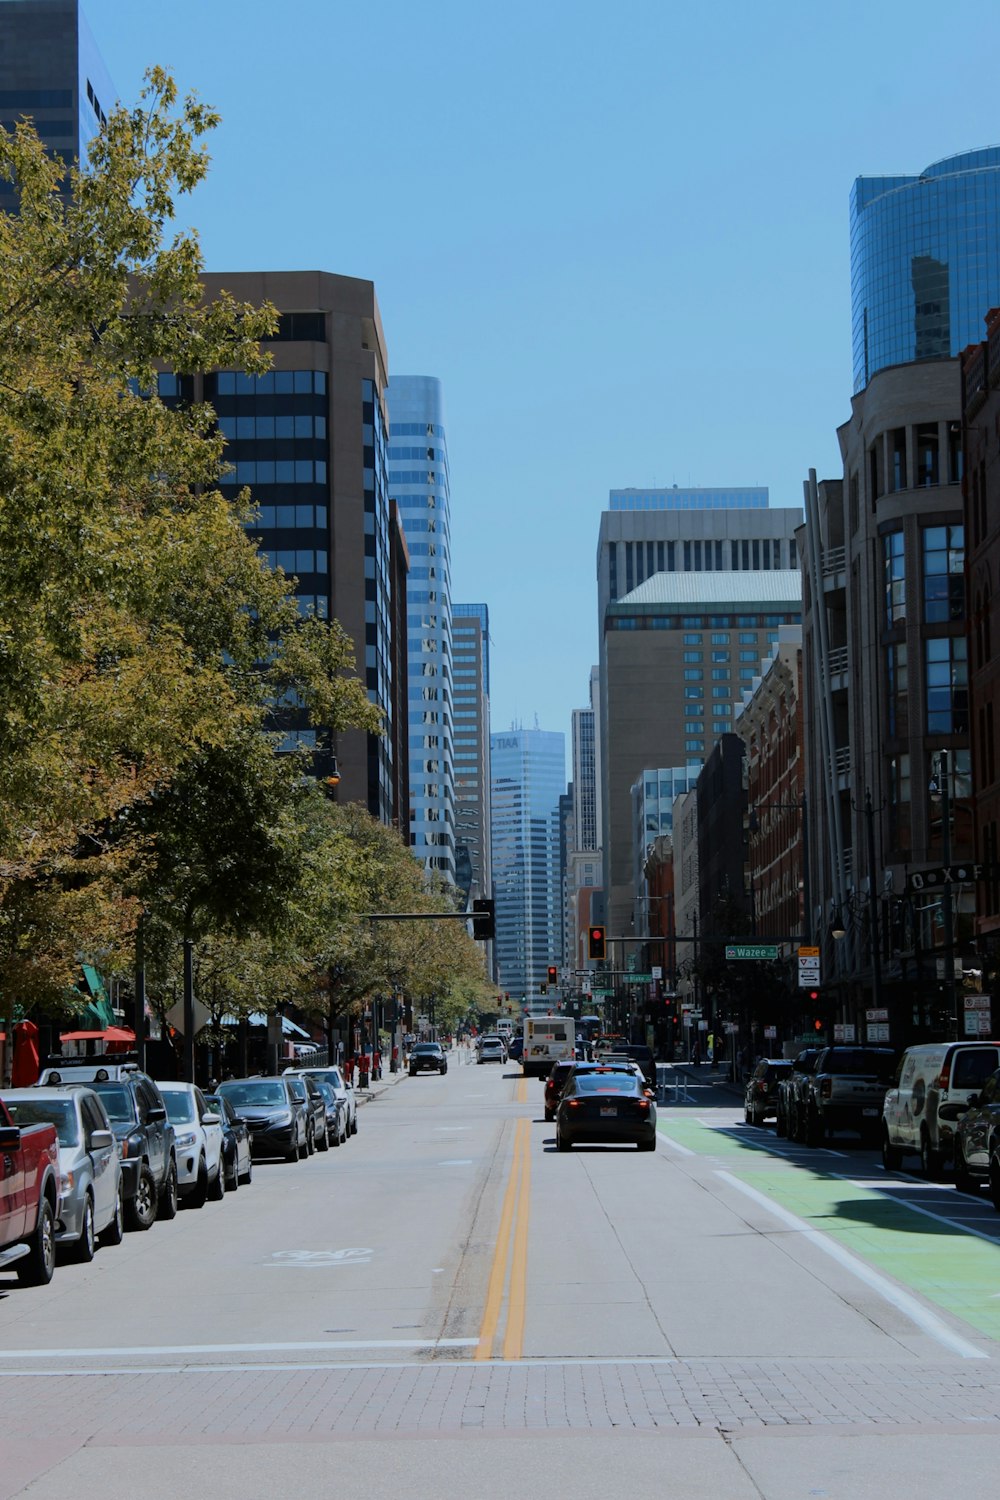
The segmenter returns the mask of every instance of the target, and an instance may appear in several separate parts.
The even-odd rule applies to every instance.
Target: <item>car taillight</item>
[[[757,1091],[760,1093],[767,1093],[767,1084],[765,1080],[759,1080],[756,1085]]]
[[[572,1100],[567,1101],[568,1107],[575,1108],[579,1107],[579,1100],[575,1099],[570,1099]]]
[[[650,1100],[643,1098],[637,1101],[639,1110],[642,1111],[648,1111],[650,1107]]]
[[[935,1082],[935,1087],[941,1091],[947,1091],[949,1080],[949,1073],[947,1068],[944,1068]]]
[[[831,1097],[832,1091],[832,1079],[826,1078],[821,1081],[820,1089],[821,1097],[826,1099]]]

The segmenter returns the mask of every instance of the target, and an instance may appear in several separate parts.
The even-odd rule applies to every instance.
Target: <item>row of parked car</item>
[[[131,1062],[110,1058],[66,1059],[44,1069],[34,1087],[3,1091],[0,1101],[0,1266],[12,1264],[23,1281],[42,1285],[52,1278],[58,1245],[76,1260],[91,1261],[98,1245],[120,1244],[126,1229],[147,1231],[157,1219],[173,1219],[181,1204],[194,1208],[252,1181],[254,1159],[274,1156],[295,1160],[342,1145],[358,1130],[355,1094],[337,1067],[294,1068],[279,1076],[225,1080],[210,1094],[187,1082],[155,1082]]]
[[[995,1207],[1000,1211],[1000,1042],[959,1041],[915,1045],[899,1056],[889,1048],[847,1045],[805,1049],[794,1060],[762,1059],[746,1084],[745,1122],[757,1125],[774,1115],[777,1133],[811,1146],[821,1145],[834,1131],[856,1131],[866,1143],[880,1147],[885,1170],[898,1170],[907,1156],[918,1156],[923,1174],[935,1181],[950,1167],[960,1190],[975,1191],[987,1183]]]

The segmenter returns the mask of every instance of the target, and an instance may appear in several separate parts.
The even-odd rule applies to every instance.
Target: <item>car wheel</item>
[[[176,1217],[179,1206],[179,1198],[176,1163],[171,1160],[166,1179],[158,1195],[158,1216],[161,1220],[168,1221]]]
[[[248,1157],[246,1172],[239,1176],[238,1180],[244,1185],[250,1185],[252,1181],[253,1167],[252,1158]]]
[[[751,1115],[749,1106],[745,1104],[744,1109],[744,1122],[747,1126],[751,1124]]]
[[[220,1201],[225,1197],[226,1186],[224,1164],[220,1155],[218,1170],[208,1186],[207,1196],[212,1201]]]
[[[55,1214],[50,1200],[46,1197],[41,1200],[35,1230],[29,1241],[30,1253],[16,1263],[17,1279],[24,1285],[46,1285],[51,1281],[55,1266]]]
[[[562,1151],[567,1151],[571,1149],[572,1143],[563,1136],[561,1132],[557,1131],[556,1138],[556,1142],[557,1150]]]
[[[350,1134],[355,1136],[358,1132],[358,1127],[356,1113],[351,1120],[350,1129]]]
[[[969,1171],[962,1144],[960,1138],[955,1144],[955,1186],[958,1191],[971,1194],[978,1195],[979,1189],[979,1184]]]
[[[311,1126],[307,1131],[306,1144],[306,1149],[308,1157],[316,1153],[317,1147],[315,1128]]]
[[[787,1127],[784,1113],[779,1108],[776,1112],[775,1123],[775,1130],[776,1136],[783,1138],[787,1136]]]
[[[637,1149],[640,1151],[645,1151],[650,1152],[656,1150],[656,1138],[655,1136],[650,1140],[637,1142]]]
[[[120,1245],[124,1237],[124,1205],[121,1187],[116,1198],[115,1213],[111,1221],[99,1235],[99,1242],[103,1248]]]
[[[325,1125],[323,1130],[316,1142],[316,1147],[319,1152],[326,1152],[329,1148],[330,1142],[329,1140],[328,1127]]]
[[[225,1188],[227,1192],[237,1192],[240,1184],[240,1178],[238,1172],[238,1167],[237,1158],[234,1156],[230,1166],[226,1169],[224,1174]]]
[[[81,1263],[88,1263],[92,1261],[96,1251],[97,1243],[95,1225],[94,1205],[92,1196],[87,1192],[84,1205],[83,1220],[80,1236],[72,1248],[72,1258]]]
[[[551,1122],[555,1119],[554,1111],[546,1107],[544,1109],[544,1120],[547,1122]]]
[[[297,1142],[294,1141],[286,1153],[285,1161],[292,1162],[297,1162],[301,1154],[299,1146]]]
[[[820,1146],[825,1138],[826,1132],[815,1110],[810,1110],[807,1116],[805,1134],[805,1143],[808,1147],[813,1148]]]
[[[995,1209],[1000,1213],[1000,1156],[995,1149],[991,1154],[989,1166],[989,1187],[991,1200]]]
[[[199,1161],[198,1172],[194,1188],[185,1196],[184,1201],[185,1207],[196,1209],[203,1207],[208,1198],[209,1184],[207,1166],[203,1157]]]
[[[920,1145],[920,1152],[921,1168],[924,1176],[929,1180],[938,1180],[941,1172],[941,1162],[937,1153],[932,1149],[928,1132],[924,1130],[921,1134]]]
[[[889,1171],[899,1170],[902,1160],[902,1151],[891,1144],[888,1128],[884,1126],[882,1131],[881,1142],[882,1161],[884,1170]]]
[[[135,1194],[126,1204],[126,1223],[129,1230],[142,1231],[149,1230],[157,1217],[157,1189],[151,1170],[147,1164],[141,1164]]]

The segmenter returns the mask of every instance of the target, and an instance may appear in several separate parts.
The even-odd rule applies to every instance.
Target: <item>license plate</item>
[[[865,1117],[874,1117],[879,1114],[879,1110],[876,1108],[864,1108],[861,1114]]]
[[[600,1108],[600,1113],[601,1117],[617,1117],[617,1107],[613,1106],[604,1106]]]

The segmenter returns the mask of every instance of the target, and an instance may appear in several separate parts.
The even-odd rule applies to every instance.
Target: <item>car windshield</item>
[[[579,1074],[575,1081],[577,1094],[616,1093],[634,1095],[639,1092],[639,1085],[634,1076],[623,1072],[607,1072],[602,1071]]]
[[[258,1105],[262,1106],[287,1104],[287,1097],[283,1083],[276,1081],[247,1081],[223,1083],[219,1090],[220,1095],[229,1099],[236,1108]]]
[[[174,1090],[161,1086],[161,1092],[163,1096],[169,1120],[173,1123],[194,1123],[197,1118],[194,1098],[192,1094],[182,1090]]]
[[[306,1086],[303,1080],[299,1078],[291,1077],[288,1080],[288,1089],[293,1098],[299,1102],[306,1102],[307,1097]]]
[[[436,1044],[419,1044],[413,1048],[414,1054],[435,1055],[439,1055],[440,1051],[440,1047]]]
[[[71,1100],[35,1100],[5,1099],[10,1114],[18,1126],[28,1126],[42,1124],[54,1124],[61,1145],[75,1146],[79,1144],[79,1130],[75,1105]]]
[[[111,1121],[115,1123],[132,1123],[135,1117],[130,1091],[123,1084],[97,1081],[90,1086],[99,1094]]]

